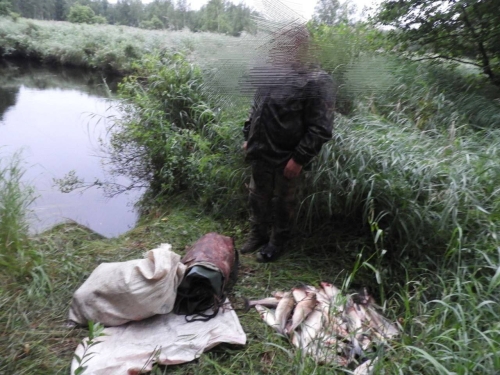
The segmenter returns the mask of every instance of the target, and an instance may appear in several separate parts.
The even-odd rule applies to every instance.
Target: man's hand
[[[247,141],[245,141],[242,146],[242,149],[245,151],[247,151]]]
[[[291,179],[295,178],[299,176],[303,166],[297,163],[291,158],[288,162],[284,170],[284,175],[287,179]]]

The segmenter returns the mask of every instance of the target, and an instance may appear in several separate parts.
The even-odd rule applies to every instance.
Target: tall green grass
[[[380,365],[380,372],[410,374],[492,374],[500,371],[498,338],[500,331],[497,321],[500,315],[498,232],[500,210],[498,194],[500,171],[498,164],[500,147],[498,91],[482,83],[482,78],[463,75],[449,66],[395,61],[391,86],[377,91],[358,93],[355,109],[351,116],[337,117],[334,140],[325,146],[308,175],[307,191],[302,206],[304,224],[312,226],[323,218],[334,217],[349,218],[352,225],[375,228],[377,238],[381,233],[385,243],[374,246],[376,250],[364,255],[364,264],[374,273],[373,280],[377,285],[390,317],[399,318],[404,330],[401,341],[390,343],[384,354],[392,359]]]
[[[497,188],[500,181],[500,171],[496,161],[500,155],[500,135],[498,131],[500,106],[480,89],[463,90],[464,77],[459,74],[452,81],[453,74],[442,68],[409,62],[402,65],[396,63],[392,85],[373,92],[358,94],[357,107],[351,116],[337,116],[333,140],[324,146],[308,175],[307,192],[302,207],[308,223],[317,221],[321,216],[334,214],[351,217],[366,225],[371,217],[377,219],[389,238],[396,240],[400,249],[430,246],[447,246],[456,229],[462,231],[467,238],[482,235],[489,222],[498,218],[499,210]],[[443,72],[439,80],[435,77],[439,71]],[[462,103],[475,103],[468,107]]]
[[[370,52],[384,44],[369,42],[375,34],[348,27],[338,31],[326,29],[318,31],[324,60],[332,62],[327,68],[339,79],[339,99],[345,101],[336,117],[334,137],[305,172],[304,192],[296,225],[311,237],[294,236],[281,260],[271,265],[257,265],[248,255],[242,257],[241,277],[234,292],[236,296],[265,297],[274,289],[292,288],[298,281],[312,283],[329,279],[339,285],[370,285],[386,316],[402,326],[401,337],[379,348],[384,359],[378,363],[377,374],[495,374],[500,372],[500,280],[499,229],[500,144],[498,92],[477,76],[464,74],[459,67],[402,60],[382,51]],[[207,44],[198,50],[195,37],[184,44],[188,57],[166,51],[138,58],[130,68],[133,73],[122,85],[124,118],[113,129],[116,173],[136,173],[136,183],[152,187],[148,211],[159,213],[158,220],[119,239],[116,244],[71,240],[61,242],[57,234],[40,239],[40,244],[49,258],[47,274],[64,293],[49,294],[50,321],[42,320],[54,330],[44,338],[55,337],[71,292],[96,264],[95,257],[105,260],[128,259],[159,242],[172,241],[179,251],[207,230],[218,230],[235,235],[240,242],[247,223],[239,219],[246,209],[245,179],[249,178],[240,147],[242,140],[241,129],[247,109],[239,105],[219,107],[202,85],[207,82],[192,60],[206,55]],[[196,363],[172,368],[172,373],[285,373],[310,374],[349,373],[345,370],[317,364],[293,350],[291,345],[265,327],[256,314],[240,314],[244,329],[249,333],[249,343],[244,349],[224,347],[204,356]],[[13,295],[1,298],[10,310],[0,316],[9,328],[1,346],[11,351],[9,358],[17,358],[14,342],[25,345],[22,326],[31,344],[38,340],[18,311],[41,306],[47,295],[40,292],[40,300],[26,302]],[[47,346],[40,346],[33,360],[4,367],[12,371],[22,367],[27,373],[43,363],[43,373],[51,373]],[[197,205],[196,214],[176,218],[186,207],[163,215],[162,207],[174,199]],[[200,207],[224,220],[224,225],[199,212]],[[69,359],[74,346],[65,336],[65,354]],[[33,296],[38,289],[42,274],[28,288]],[[93,34],[110,28],[80,29]],[[25,25],[19,35],[25,35],[30,27]],[[135,37],[123,36],[131,44]],[[67,26],[57,23],[57,31]],[[235,83],[223,81],[226,88]],[[66,365],[59,360],[58,369]]]
[[[37,264],[38,258],[36,251],[32,249],[29,237],[28,217],[29,207],[34,198],[34,191],[23,182],[24,169],[19,154],[15,154],[12,158],[1,157],[0,162],[0,266],[2,267],[4,275],[9,275],[15,277],[30,275],[30,273]]]

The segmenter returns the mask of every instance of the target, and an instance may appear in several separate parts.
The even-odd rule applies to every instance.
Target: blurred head
[[[297,25],[288,26],[275,32],[271,41],[269,54],[271,62],[275,64],[304,64],[310,61],[310,52],[311,36],[305,24],[301,24]]]

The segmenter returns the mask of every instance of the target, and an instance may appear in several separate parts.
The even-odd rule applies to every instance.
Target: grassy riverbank
[[[124,26],[76,24],[62,21],[44,21],[20,18],[16,20],[0,16],[0,56],[9,58],[31,59],[51,65],[62,65],[99,70],[121,75],[125,75],[131,71],[135,61],[145,54],[166,50],[196,51],[200,54],[196,59],[207,59],[213,56],[214,51],[209,48],[215,45],[220,47],[233,44],[236,38],[223,35],[203,32],[195,33],[188,31],[147,30]]]
[[[322,45],[325,52],[340,50],[331,44],[350,42],[350,48],[337,59],[345,64],[336,71],[341,84],[342,114],[337,112],[335,134],[306,173],[295,237],[280,260],[270,265],[257,264],[251,255],[243,256],[239,280],[231,297],[267,297],[272,289],[288,289],[300,282],[316,284],[325,279],[349,291],[356,285],[370,285],[377,301],[385,307],[385,315],[401,325],[402,335],[380,351],[384,356],[377,373],[394,374],[492,374],[500,372],[500,259],[499,250],[500,200],[497,193],[500,182],[500,110],[498,90],[460,66],[407,61],[383,52],[369,53],[363,31],[348,28],[330,31],[317,31],[316,38],[330,42]],[[62,226],[30,240],[24,245],[35,252],[34,262],[22,277],[1,273],[0,373],[41,374],[66,373],[75,346],[86,330],[69,330],[64,324],[72,293],[99,262],[133,259],[162,242],[170,242],[177,253],[209,230],[233,236],[240,245],[247,230],[244,182],[249,178],[242,160],[240,130],[246,107],[217,107],[204,89],[202,72],[190,63],[194,58],[166,50],[136,59],[130,75],[120,89],[125,116],[113,129],[116,173],[132,174],[138,184],[149,183],[152,187],[142,223],[118,239],[99,240],[77,226]],[[256,312],[238,313],[249,340],[244,348],[222,346],[202,356],[197,362],[160,370],[176,374],[314,374],[349,373],[305,359],[261,321]]]
[[[2,307],[0,315],[2,359],[0,363],[0,371],[5,373],[28,374],[66,374],[76,345],[88,332],[84,329],[69,329],[66,325],[67,311],[73,292],[99,263],[140,258],[143,252],[165,242],[172,243],[174,251],[182,254],[187,246],[208,231],[216,231],[234,236],[241,243],[241,231],[246,229],[229,222],[221,222],[200,213],[198,209],[181,203],[168,210],[155,212],[155,218],[147,220],[128,233],[117,239],[103,240],[81,227],[73,225],[60,226],[32,240],[43,261],[43,274],[24,283],[9,281],[2,275]],[[294,242],[293,251],[289,252],[284,260],[286,267],[281,263],[266,265],[257,264],[251,255],[243,256],[239,279],[231,297],[237,306],[241,306],[240,296],[257,297],[266,295],[276,288],[289,288],[299,273],[301,281],[313,283],[318,280],[338,278],[338,282],[354,261],[363,244],[360,240],[353,241],[338,229],[337,233],[347,240],[336,247],[313,245],[325,237],[320,231],[307,238],[300,236]],[[298,357],[288,364],[291,348],[265,325],[254,311],[246,313],[237,312],[248,337],[249,344],[245,347],[222,347],[214,350],[195,363],[168,368],[167,373],[180,374],[198,374],[217,373],[224,367],[223,373],[257,373],[261,371],[273,372],[284,365],[293,372],[304,365],[307,373],[315,367],[312,361],[303,361]],[[273,343],[288,349],[290,353],[273,348]],[[336,260],[341,253],[342,265]]]

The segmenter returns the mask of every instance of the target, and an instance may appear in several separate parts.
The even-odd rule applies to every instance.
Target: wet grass
[[[122,75],[132,72],[134,64],[144,55],[167,50],[183,51],[190,54],[193,59],[208,66],[214,62],[218,63],[218,58],[248,57],[248,62],[255,53],[252,49],[262,41],[248,34],[244,39],[215,33],[182,31],[148,30],[124,26],[75,24],[62,21],[46,21],[20,18],[14,21],[9,17],[0,17],[0,56],[8,58],[32,59],[50,65],[70,66],[97,70]],[[238,64],[233,63],[232,68],[238,70]],[[237,82],[231,82],[232,86]]]
[[[252,254],[242,256],[238,282],[229,295],[236,309],[242,306],[240,297],[261,298],[278,289],[289,289],[300,283],[316,284],[320,281],[331,281],[348,292],[360,286],[368,286],[380,304],[385,307],[385,315],[403,326],[403,335],[384,349],[383,372],[391,374],[489,374],[499,370],[500,334],[498,300],[500,258],[488,242],[478,243],[476,248],[462,248],[460,252],[467,261],[462,263],[454,256],[429,255],[426,261],[409,261],[383,255],[380,236],[376,245],[372,233],[361,228],[355,230],[348,222],[332,219],[308,232],[297,232],[283,256],[275,263],[262,265],[256,262]],[[67,374],[75,347],[87,333],[86,329],[70,328],[65,324],[72,294],[99,263],[139,258],[146,251],[163,242],[172,243],[174,251],[182,254],[186,247],[206,232],[215,231],[233,236],[240,246],[247,228],[245,223],[218,221],[187,204],[177,204],[168,209],[155,211],[134,229],[116,239],[105,239],[76,224],[61,225],[33,239],[32,244],[43,259],[43,266],[25,281],[14,280],[2,273],[0,299],[0,372],[20,374]],[[238,309],[237,313],[247,336],[246,347],[221,345],[189,364],[155,368],[154,374],[274,374],[278,373],[315,374],[350,373],[345,369],[316,364],[311,358],[304,357],[284,338],[267,326],[253,309],[245,313]]]
[[[233,236],[240,245],[246,228],[233,223],[217,221],[201,213],[192,206],[179,204],[170,210],[153,212],[149,219],[129,232],[116,239],[104,239],[76,224],[61,225],[34,238],[32,242],[43,258],[43,277],[30,279],[24,283],[14,282],[3,274],[2,279],[0,326],[0,345],[2,356],[0,363],[0,372],[22,374],[66,374],[77,344],[87,333],[86,329],[68,328],[66,319],[72,294],[100,262],[121,261],[142,257],[142,253],[164,242],[172,243],[174,251],[182,254],[185,248],[206,232],[215,231]],[[329,280],[339,283],[349,273],[358,253],[366,246],[361,239],[347,235],[339,229],[332,228],[337,235],[337,244],[326,240],[323,231],[297,236],[281,260],[276,264],[263,265],[256,262],[253,255],[242,256],[238,282],[231,294],[235,307],[242,307],[241,297],[256,298],[266,296],[273,290],[290,288],[300,283],[316,284],[322,280]],[[168,373],[180,374],[223,373],[274,373],[279,362],[288,363],[293,357],[294,367],[315,368],[315,364],[309,360],[303,361],[286,341],[272,332],[253,310],[246,313],[237,311],[248,338],[248,345],[244,347],[221,346],[193,363],[168,368]],[[315,246],[320,241],[324,246]]]
[[[5,272],[14,277],[21,278],[29,274],[39,260],[36,252],[31,249],[28,234],[28,207],[34,198],[34,193],[32,188],[22,181],[25,170],[19,153],[12,156],[0,155],[0,266]]]
[[[491,373],[499,369],[498,357],[500,333],[498,323],[498,273],[500,258],[483,253],[477,259],[477,267],[457,267],[454,260],[440,267],[437,256],[423,264],[400,263],[397,259],[382,259],[371,233],[331,219],[309,232],[297,232],[283,256],[274,264],[258,264],[252,254],[242,255],[238,281],[230,295],[234,308],[242,308],[241,297],[254,298],[268,297],[273,290],[287,290],[301,283],[317,284],[321,281],[330,281],[350,292],[361,286],[368,286],[380,304],[385,307],[385,315],[403,327],[403,335],[381,351],[385,359],[380,365],[387,374],[452,374],[451,368],[464,370],[454,373],[467,374]],[[233,236],[241,246],[247,227],[236,222],[218,221],[189,205],[177,203],[170,208],[154,212],[134,229],[116,239],[105,239],[76,224],[61,225],[34,238],[33,244],[44,259],[42,276],[32,278],[23,283],[14,282],[2,275],[0,326],[1,371],[5,373],[28,374],[67,374],[74,351],[80,340],[88,334],[87,329],[67,327],[67,314],[72,294],[99,263],[134,259],[163,242],[171,242],[174,251],[182,254],[186,247],[206,232],[215,231]],[[254,310],[247,312],[236,310],[247,337],[247,346],[222,345],[204,354],[196,361],[181,365],[154,368],[153,374],[271,374],[283,373],[306,374],[348,374],[351,370],[328,365],[318,365],[310,357],[304,357],[283,337],[277,334],[263,322]],[[375,266],[381,271],[378,277],[374,270]]]
[[[379,63],[392,77],[372,81],[364,96],[356,90],[349,115],[337,116],[335,138],[324,148],[307,175],[306,189],[300,212],[298,230],[283,257],[273,264],[259,265],[251,255],[242,256],[239,281],[230,295],[237,308],[241,297],[263,298],[276,289],[288,289],[299,283],[333,282],[348,292],[359,286],[369,286],[378,303],[384,307],[386,316],[401,324],[402,336],[381,349],[384,358],[376,372],[382,374],[495,374],[500,372],[500,272],[499,235],[500,201],[497,196],[500,177],[498,162],[500,146],[498,93],[476,77],[465,77],[449,72],[447,67],[380,59]],[[172,203],[168,196],[169,210],[150,205],[147,219],[118,239],[101,240],[79,226],[61,226],[30,241],[30,245],[42,259],[23,280],[2,273],[0,277],[0,372],[22,374],[48,374],[67,373],[74,349],[87,330],[68,328],[65,324],[72,293],[100,262],[134,259],[163,242],[169,242],[179,254],[205,232],[215,231],[234,236],[239,246],[248,230],[240,215],[244,201],[241,184],[245,171],[226,173],[221,169],[196,170],[205,177],[197,191],[206,192],[206,201],[189,204]],[[192,374],[316,374],[349,373],[348,370],[318,364],[293,349],[290,343],[266,326],[254,311],[237,311],[249,341],[245,347],[221,345],[190,364],[157,368],[153,373]],[[242,122],[234,121],[220,140],[222,146],[231,145],[215,155],[222,160],[241,157],[235,130]],[[43,33],[48,23],[7,27],[22,27],[21,33]],[[369,72],[361,61],[353,69],[350,82],[355,86],[357,72]],[[83,32],[104,32],[94,28]],[[206,151],[200,149],[199,160]],[[213,131],[220,130],[218,121]]]
[[[32,239],[32,245],[44,259],[37,276],[27,279],[22,282],[13,279],[3,272],[0,278],[0,302],[2,306],[0,314],[0,373],[33,374],[64,374],[68,373],[72,355],[79,341],[86,334],[86,330],[69,328],[67,324],[67,316],[72,294],[100,262],[122,261],[142,257],[142,253],[164,242],[172,243],[175,252],[182,252],[184,248],[207,231],[221,229],[218,225],[206,217],[197,216],[192,210],[184,209],[171,215],[165,214],[148,224],[139,224],[135,229],[116,239],[103,239],[99,236],[76,224],[61,225]]]

